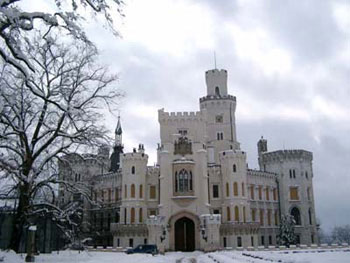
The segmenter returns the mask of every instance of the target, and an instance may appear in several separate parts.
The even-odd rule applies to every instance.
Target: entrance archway
[[[175,250],[178,251],[194,251],[195,249],[195,226],[194,222],[190,219],[186,217],[182,217],[175,222]]]

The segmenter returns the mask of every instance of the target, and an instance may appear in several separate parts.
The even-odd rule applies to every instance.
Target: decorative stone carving
[[[187,137],[180,137],[174,144],[174,154],[179,154],[184,156],[184,155],[188,154],[192,154],[192,144]]]

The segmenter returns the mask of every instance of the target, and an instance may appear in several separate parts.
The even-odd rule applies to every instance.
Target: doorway
[[[182,217],[175,222],[175,250],[178,251],[194,251],[195,249],[195,226],[194,222],[190,219],[186,217]]]

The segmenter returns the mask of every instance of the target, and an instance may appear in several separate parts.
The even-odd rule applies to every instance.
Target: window
[[[273,190],[273,200],[276,201],[277,201],[277,190],[275,187]]]
[[[135,223],[135,208],[131,208],[130,217],[130,223]]]
[[[251,236],[251,246],[254,247],[254,238],[255,237]]]
[[[230,184],[226,183],[226,196],[229,197],[229,185]]]
[[[127,198],[127,185],[125,185],[124,188],[124,198]]]
[[[149,216],[156,216],[156,210],[152,209],[149,209],[148,212]]]
[[[305,175],[306,179],[308,179],[308,172],[306,170]]]
[[[131,174],[135,174],[135,166],[132,166],[131,169]]]
[[[299,200],[298,191],[298,187],[290,187],[290,200]]]
[[[133,239],[131,237],[129,240],[129,247],[131,247],[132,249],[133,245]]]
[[[238,186],[237,182],[234,182],[233,186],[234,196],[238,196]]]
[[[189,192],[193,190],[192,173],[191,171],[188,172],[187,170],[183,169],[179,172],[175,171],[175,191],[176,193],[180,192],[181,193],[185,193]]]
[[[217,115],[215,119],[216,123],[223,123],[223,116],[221,115]]]
[[[235,206],[234,211],[235,209],[235,221],[238,222],[239,222],[239,210],[238,206]]]
[[[235,173],[237,170],[236,164],[233,164],[233,172]]]
[[[310,207],[308,211],[309,220],[309,224],[312,225],[312,212]]]
[[[269,201],[269,189],[267,186],[265,190],[266,194],[266,200]]]
[[[135,198],[135,186],[133,183],[131,186],[131,198]]]
[[[226,237],[223,237],[223,243],[224,247],[227,247],[227,241]]]
[[[307,197],[310,202],[311,199],[311,194],[310,187],[308,187],[307,190]]]
[[[270,234],[269,239],[269,245],[272,245],[272,236]]]
[[[259,186],[258,188],[259,200],[262,200],[262,186]]]
[[[240,237],[237,237],[237,247],[242,247],[242,237],[238,236]]]
[[[289,177],[292,178],[292,170],[290,168],[289,173]]]
[[[218,86],[216,86],[215,89],[215,94],[216,96],[220,96],[220,90]]]
[[[245,185],[246,184],[242,183],[242,196],[245,196]]]
[[[120,215],[118,210],[115,214],[115,222],[118,223],[120,222]]]
[[[243,222],[246,223],[246,209],[247,208],[243,207]]]
[[[250,197],[253,201],[255,197],[254,196],[254,189],[255,191],[254,187],[256,186],[252,185],[251,184],[250,191]]]
[[[267,215],[268,219],[267,217],[268,225],[269,226],[271,226],[271,211],[269,208]]]
[[[291,216],[293,216],[296,225],[301,225],[301,218],[299,209],[296,207],[294,207],[291,211]]]
[[[265,244],[264,236],[261,236],[261,245],[264,246]]]
[[[213,198],[219,198],[219,186],[217,185],[213,185]]]
[[[139,198],[142,199],[143,197],[143,187],[142,183],[139,187]]]
[[[150,199],[156,199],[156,186],[152,185],[150,187]]]
[[[187,136],[188,132],[187,129],[181,129],[177,132],[183,137]]]
[[[216,209],[214,209],[213,212],[213,214],[220,214],[220,210]]]
[[[264,210],[262,209],[260,209],[260,224],[263,225],[264,225]]]
[[[139,223],[143,223],[143,209],[141,208],[139,208]]]
[[[227,221],[231,221],[231,218],[230,207],[227,207],[226,211],[227,209]]]
[[[217,135],[217,140],[223,140],[224,138],[223,132],[218,132]]]
[[[278,211],[276,210],[274,214],[275,224],[276,227],[278,224]]]
[[[114,198],[115,196],[115,201],[118,201],[119,199],[119,189],[117,188],[115,188],[115,194]]]
[[[296,173],[294,169],[293,170],[293,178],[296,178]]]
[[[253,209],[251,209],[251,213],[252,221],[255,222],[256,220],[256,211],[253,207]]]

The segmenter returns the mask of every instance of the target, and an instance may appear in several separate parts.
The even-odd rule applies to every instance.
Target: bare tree
[[[39,10],[35,12],[29,12],[21,9],[20,7],[23,0],[0,0],[0,56],[8,63],[15,67],[26,76],[29,74],[28,71],[35,72],[35,67],[27,56],[23,49],[23,45],[28,34],[27,33],[32,31],[37,26],[45,27],[49,31],[53,28],[60,28],[75,38],[83,40],[87,43],[91,44],[79,22],[82,20],[82,11],[89,10],[95,15],[99,13],[103,15],[107,24],[116,35],[117,33],[113,26],[113,19],[111,15],[112,8],[122,15],[123,0],[72,0],[68,1],[62,0],[51,0],[52,4],[57,7],[57,11],[53,13],[41,12]]]
[[[31,40],[32,45],[27,45],[25,52],[27,59],[36,70],[29,75],[25,76],[7,65],[2,68],[0,80],[0,180],[7,183],[6,195],[18,195],[18,202],[11,244],[11,248],[17,251],[22,234],[23,226],[29,223],[31,216],[39,212],[48,211],[59,220],[69,220],[70,210],[74,209],[73,205],[66,212],[55,206],[55,185],[60,184],[70,191],[78,190],[89,197],[88,189],[84,192],[84,188],[75,183],[62,180],[58,177],[57,162],[62,154],[66,154],[82,147],[93,147],[107,142],[107,131],[101,124],[101,109],[107,107],[112,109],[115,102],[122,94],[110,85],[116,80],[116,76],[108,74],[107,69],[96,65],[97,50],[83,41],[63,44],[58,38],[44,37],[39,36]]]

